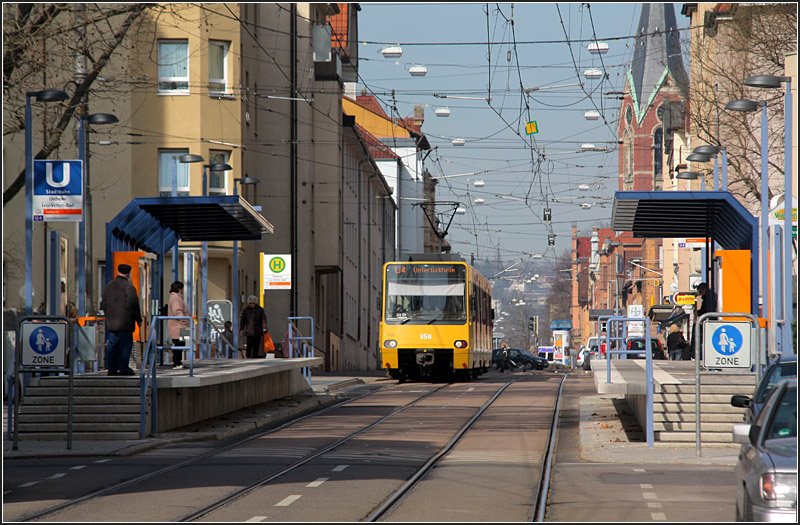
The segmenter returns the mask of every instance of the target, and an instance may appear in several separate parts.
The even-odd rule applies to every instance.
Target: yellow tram
[[[491,302],[491,285],[487,279],[459,256],[447,254],[426,254],[412,257],[406,262],[389,262],[384,265],[379,339],[382,365],[391,377],[399,380],[448,377],[467,379],[488,371],[491,365],[493,312]]]

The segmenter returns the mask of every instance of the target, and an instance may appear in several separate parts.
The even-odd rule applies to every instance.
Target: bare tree
[[[46,158],[62,144],[62,135],[78,114],[87,94],[98,95],[103,91],[97,87],[96,82],[113,57],[125,49],[127,38],[136,27],[144,10],[162,10],[157,4],[82,4],[80,16],[75,15],[74,4],[3,4],[3,38],[4,108],[3,137],[23,132],[25,127],[25,93],[45,87],[61,88],[71,94],[69,99],[45,115],[48,131],[45,145],[33,155],[37,159]],[[3,205],[8,204],[24,186],[24,168],[4,190]],[[86,58],[87,67],[80,76],[74,75],[74,61],[77,53]],[[92,36],[82,41],[76,34],[87,34]]]
[[[745,87],[743,81],[748,75],[763,74],[783,75],[786,54],[797,50],[797,19],[796,4],[740,4],[735,6],[731,19],[708,24],[692,36],[699,41],[691,43],[692,66],[691,115],[692,133],[702,141],[727,148],[729,168],[729,190],[752,210],[758,209],[761,196],[761,157],[760,118],[758,114],[736,113],[723,109],[728,101],[745,98],[767,101],[769,125],[768,145],[769,169],[773,181],[783,174],[784,120],[783,93]]]

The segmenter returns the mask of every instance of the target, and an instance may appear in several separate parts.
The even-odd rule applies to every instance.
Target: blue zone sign
[[[704,365],[708,368],[750,368],[752,360],[751,339],[751,324],[746,322],[720,322],[716,321],[703,323],[703,355]]]
[[[41,366],[66,367],[66,325],[62,323],[41,323],[23,322],[21,326],[21,336],[20,340],[22,348],[21,366]]]
[[[82,212],[83,204],[83,179],[82,160],[35,160],[33,168],[33,184],[32,207],[34,221],[66,221],[79,222],[83,220]]]

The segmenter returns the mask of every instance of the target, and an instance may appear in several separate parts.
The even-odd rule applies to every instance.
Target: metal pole
[[[207,319],[208,283],[208,241],[202,241],[201,265],[202,303],[201,307],[202,315],[200,326],[201,350],[201,358],[209,358]],[[202,195],[207,196],[207,165],[203,165],[202,176]]]
[[[178,245],[177,241],[172,250],[172,262],[173,282],[178,280],[179,273],[178,252]],[[172,186],[171,193],[172,197],[177,197],[178,193],[177,188],[177,173],[178,155],[172,155],[173,162],[172,173]]]
[[[86,215],[87,175],[88,171],[86,149],[86,123],[83,117],[87,115],[82,115],[79,121],[79,156],[82,166],[82,216],[79,225],[79,234],[77,260],[78,284],[78,315],[83,317],[86,313],[86,302],[85,300],[86,290]]]
[[[25,303],[24,314],[27,316],[31,315],[33,310],[32,303],[33,290],[32,285],[32,246],[33,238],[32,203],[33,188],[32,157],[32,116],[31,97],[35,96],[36,92],[27,92],[25,100],[25,218],[25,237],[26,241],[25,248]]]
[[[722,157],[721,180],[721,184],[720,191],[728,191],[728,165],[727,150],[723,146],[722,151]]]
[[[238,259],[238,241],[233,241],[233,250],[232,259],[233,257],[232,280],[233,293],[232,302],[232,318],[234,354],[235,358],[238,358],[239,340],[239,318],[238,314],[239,306],[239,282]],[[233,192],[234,196],[238,195],[238,180],[234,178],[233,185]]]
[[[762,267],[761,272],[761,288],[762,300],[761,317],[768,317],[767,312],[767,301],[768,279],[767,267],[768,263],[768,233],[769,191],[768,168],[768,154],[767,150],[768,140],[768,130],[767,107],[766,101],[762,101],[761,116],[761,215],[761,263]]]
[[[786,86],[785,97],[785,145],[784,178],[785,183],[784,210],[784,308],[783,348],[783,356],[788,357],[792,355],[794,347],[792,343],[792,328],[791,323],[794,318],[793,295],[793,268],[792,257],[793,253],[792,230],[793,201],[792,187],[793,183],[792,168],[792,123],[793,115],[791,85],[791,77],[784,77]]]
[[[718,156],[714,157],[713,180],[713,191],[717,191],[719,187],[719,175]]]

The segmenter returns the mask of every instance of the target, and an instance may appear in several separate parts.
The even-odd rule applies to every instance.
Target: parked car
[[[733,440],[742,445],[735,471],[737,485],[736,492],[736,520],[749,522],[756,521],[767,521],[796,522],[797,514],[797,378],[790,378],[782,381],[776,385],[752,425],[745,422],[733,425]]]
[[[646,339],[643,337],[634,337],[627,340],[627,350],[641,350],[642,352],[638,354],[627,354],[627,359],[644,359],[645,355],[644,351],[646,347]],[[655,337],[651,337],[652,359],[665,360],[667,357],[662,344],[660,340]]]
[[[772,364],[767,368],[758,384],[752,397],[745,395],[735,395],[731,397],[731,405],[737,407],[747,409],[744,416],[744,422],[750,424],[755,420],[769,395],[778,383],[783,379],[788,378],[797,378],[797,356],[790,356]]]
[[[508,349],[509,367],[513,368],[518,367],[527,370],[535,369],[540,370],[546,368],[549,364],[546,359],[540,356],[535,356],[526,350],[510,348]],[[502,349],[494,349],[492,353],[492,363],[495,368],[502,370],[504,365],[500,362]]]

